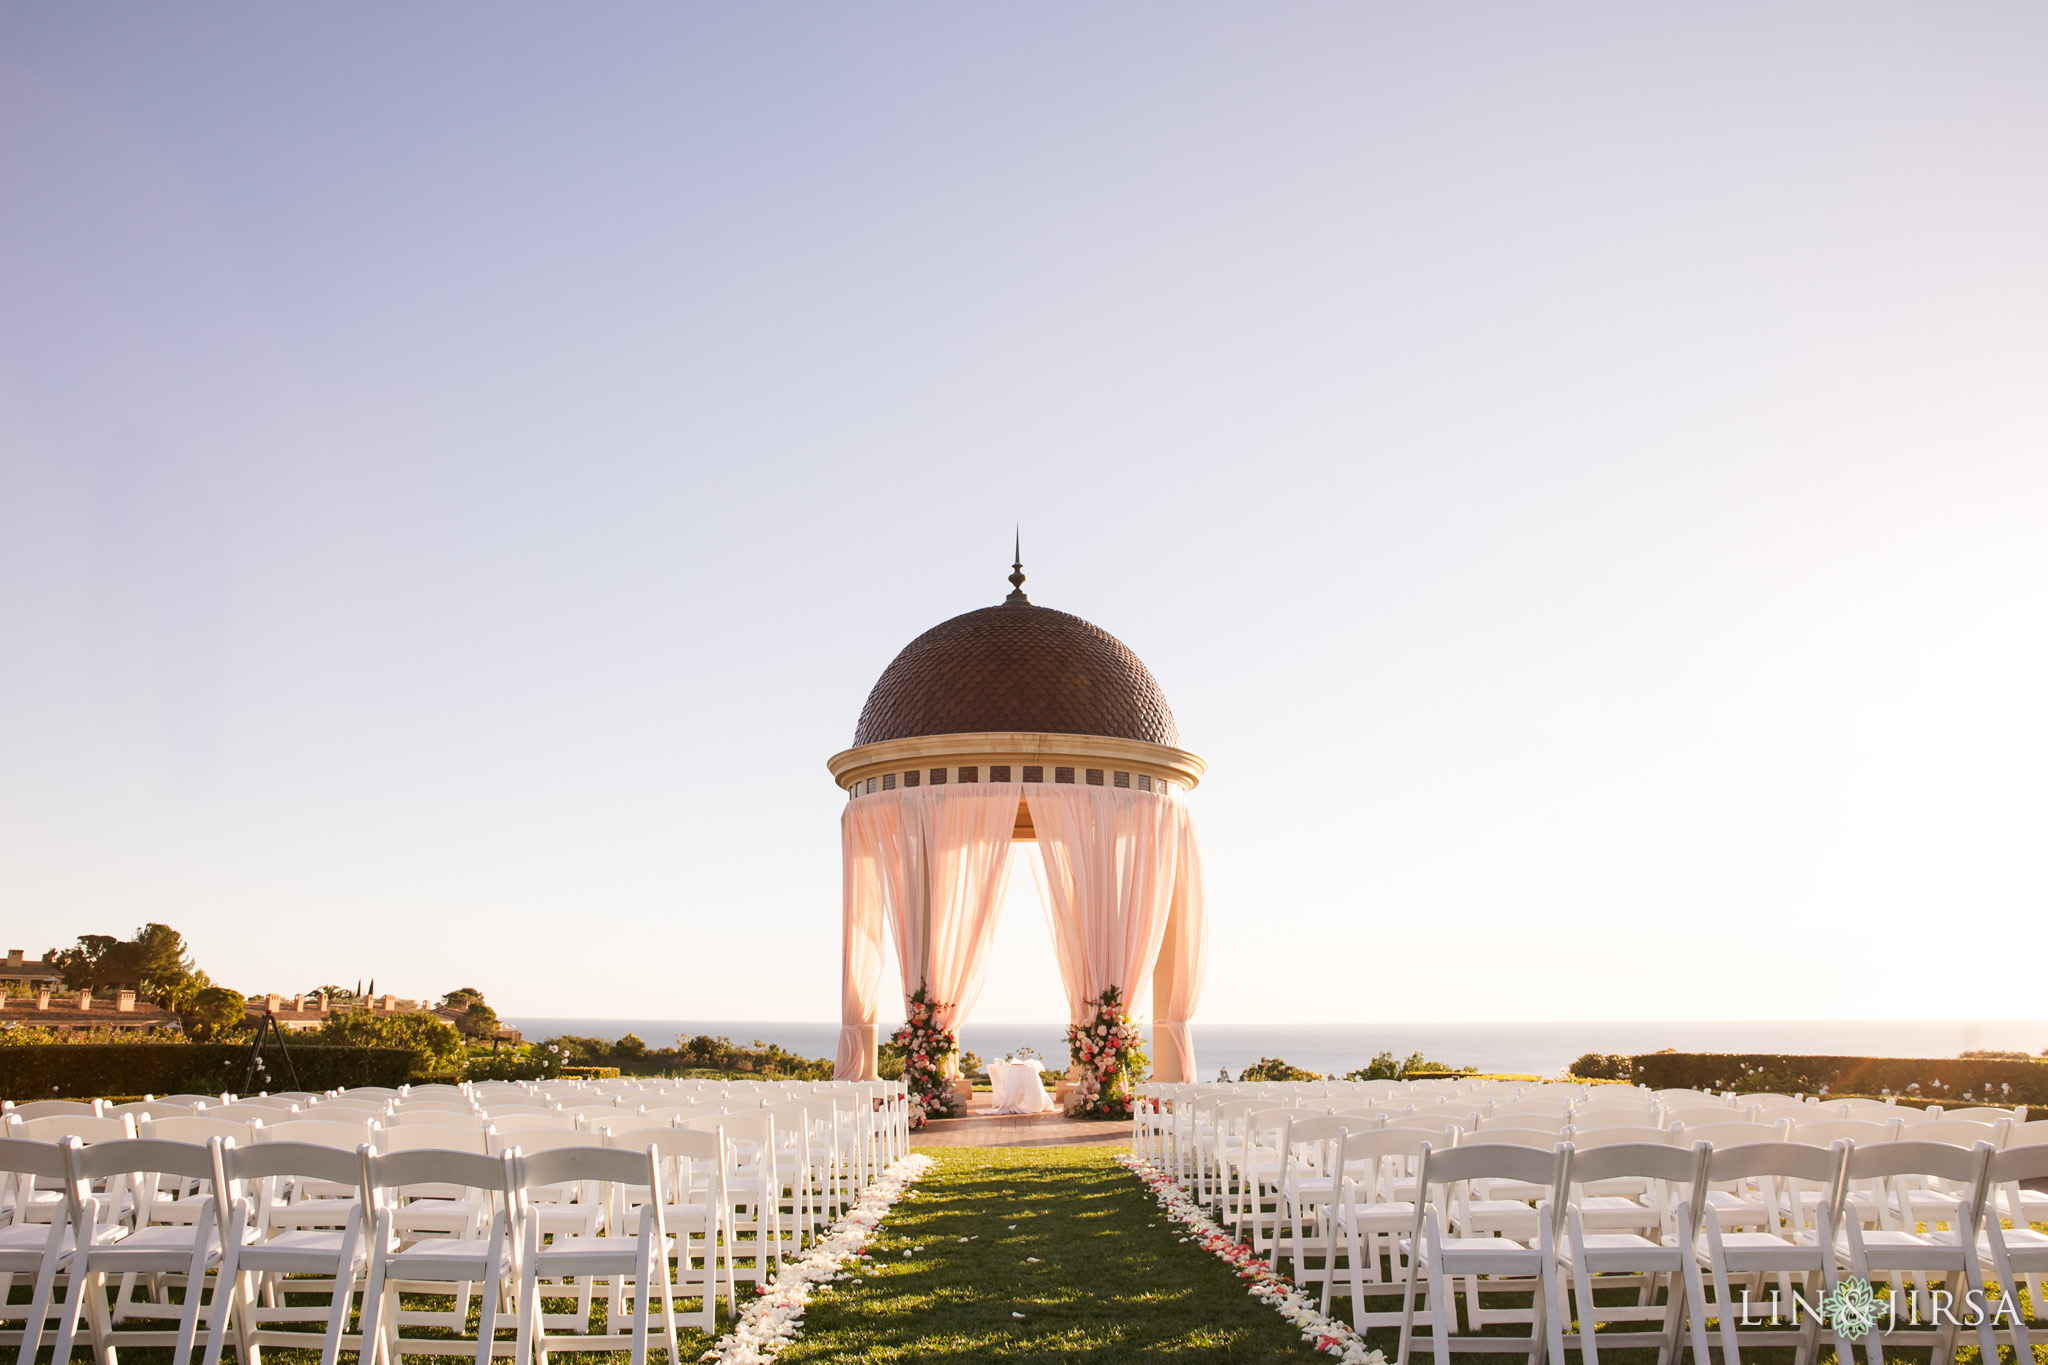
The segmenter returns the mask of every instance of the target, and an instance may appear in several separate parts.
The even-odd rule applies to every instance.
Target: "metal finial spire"
[[[1004,605],[1030,605],[1030,599],[1022,590],[1027,577],[1022,573],[1021,556],[1021,530],[1019,526],[1014,544],[1013,573],[1007,577],[1013,590],[1004,600]]]

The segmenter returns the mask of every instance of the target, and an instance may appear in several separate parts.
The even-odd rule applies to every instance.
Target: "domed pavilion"
[[[842,1019],[835,1074],[842,1079],[875,1077],[884,932],[894,941],[905,1001],[923,984],[940,1003],[939,1025],[959,1028],[978,997],[1017,842],[1030,842],[1073,1023],[1089,1021],[1106,988],[1114,987],[1136,1016],[1154,1021],[1153,1077],[1164,1082],[1195,1078],[1190,1020],[1199,997],[1206,945],[1199,851],[1184,799],[1204,775],[1203,760],[1184,747],[1163,690],[1142,661],[1116,638],[1082,618],[1031,603],[1019,558],[1004,602],[946,620],[911,641],[882,673],[860,714],[852,747],[831,757],[828,767],[849,801],[841,820],[845,878]]]

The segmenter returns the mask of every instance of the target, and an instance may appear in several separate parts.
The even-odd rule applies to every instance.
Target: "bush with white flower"
[[[908,1093],[909,1127],[921,1129],[929,1118],[955,1117],[962,1111],[945,1070],[945,1060],[959,1049],[955,1033],[936,1024],[936,1012],[945,1006],[933,1000],[926,984],[922,983],[908,1001],[908,1020],[891,1036],[891,1042],[903,1051],[904,1063],[902,1078]]]
[[[1105,987],[1099,999],[1087,1003],[1096,1009],[1093,1020],[1068,1027],[1070,1060],[1083,1068],[1070,1097],[1065,1111],[1071,1116],[1122,1119],[1131,1118],[1133,1084],[1143,1073],[1147,1063],[1141,1032],[1130,1016],[1115,986]]]

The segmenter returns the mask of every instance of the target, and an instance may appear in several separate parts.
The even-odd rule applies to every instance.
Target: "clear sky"
[[[1865,5],[0,6],[0,945],[35,950],[161,918],[185,930],[213,975],[245,991],[376,980],[406,995],[475,984],[511,1013],[752,1019],[837,1017],[840,795],[824,770],[888,659],[926,626],[999,599],[1019,520],[1033,597],[1116,633],[1154,669],[1210,776],[1191,799],[1204,837],[1215,938],[1203,1018],[1289,1020],[2035,1015],[2048,857],[2048,8]],[[1020,874],[982,1019],[1056,1019],[1063,1012],[1029,878]]]

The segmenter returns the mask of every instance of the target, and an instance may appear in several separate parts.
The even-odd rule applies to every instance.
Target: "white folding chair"
[[[498,1316],[508,1309],[517,1277],[517,1242],[510,1219],[519,1199],[512,1152],[493,1157],[439,1148],[383,1153],[370,1149],[364,1155],[364,1187],[373,1204],[372,1252],[360,1317],[361,1338],[389,1365],[401,1365],[403,1355],[473,1355],[477,1365],[488,1365],[494,1353],[520,1358],[518,1341],[497,1342]],[[459,1234],[400,1241],[403,1207],[410,1190],[421,1188],[466,1190],[468,1198],[458,1201],[487,1213],[487,1223]],[[416,1294],[455,1295],[454,1311],[401,1310],[400,1290]],[[462,1341],[472,1292],[481,1310],[475,1341]],[[401,1327],[412,1323],[451,1333],[446,1337],[401,1337]]]
[[[170,1141],[126,1139],[65,1147],[69,1212],[73,1228],[91,1232],[76,1239],[68,1292],[53,1361],[68,1362],[81,1318],[85,1320],[96,1356],[108,1365],[117,1365],[117,1349],[170,1346],[173,1361],[188,1361],[196,1343],[199,1320],[222,1312],[226,1299],[218,1294],[206,1305],[206,1277],[220,1257],[219,1223],[214,1214],[213,1159],[208,1147]],[[91,1191],[96,1180],[125,1180],[136,1190],[133,1228],[101,1220]],[[166,1175],[173,1184],[202,1191],[194,1196],[196,1216],[173,1221],[154,1221],[155,1190]],[[170,1330],[115,1332],[119,1325],[137,1321],[175,1321]],[[137,1276],[149,1276],[148,1295],[139,1301],[134,1297]],[[109,1276],[119,1276],[110,1311],[105,1284]],[[183,1288],[182,1304],[169,1299],[174,1288]]]
[[[1551,1310],[1556,1301],[1557,1239],[1572,1155],[1570,1146],[1561,1143],[1551,1152],[1501,1143],[1439,1149],[1425,1146],[1419,1176],[1420,1188],[1408,1243],[1412,1278],[1423,1290],[1431,1316],[1431,1336],[1420,1340],[1414,1335],[1415,1295],[1405,1293],[1399,1360],[1411,1363],[1416,1349],[1426,1348],[1437,1365],[1457,1353],[1525,1349],[1533,1365],[1548,1351],[1562,1363],[1562,1325]],[[1456,1333],[1454,1296],[1458,1280],[1465,1280],[1467,1317],[1475,1324],[1524,1320],[1519,1309],[1496,1309],[1482,1318],[1479,1301],[1484,1293],[1530,1294],[1529,1335],[1522,1339]],[[1549,1191],[1514,1220],[1492,1209],[1484,1220],[1461,1219],[1461,1206],[1468,1206],[1473,1185],[1498,1178]]]
[[[1458,1129],[1452,1128],[1435,1134],[1413,1129],[1375,1129],[1346,1133],[1336,1159],[1342,1178],[1326,1244],[1325,1262],[1331,1269],[1325,1281],[1322,1310],[1329,1314],[1340,1283],[1348,1283],[1352,1325],[1362,1334],[1370,1328],[1400,1325],[1402,1309],[1371,1311],[1366,1304],[1368,1294],[1378,1297],[1410,1293],[1410,1278],[1399,1237],[1412,1229],[1416,1210],[1412,1194],[1423,1152],[1434,1144],[1447,1148],[1454,1144]],[[1335,1266],[1341,1255],[1345,1274],[1341,1280]]]
[[[1589,1149],[1574,1148],[1571,1165],[1572,1198],[1566,1208],[1566,1233],[1557,1247],[1561,1278],[1576,1300],[1576,1328],[1564,1334],[1563,1347],[1579,1347],[1585,1365],[1597,1365],[1600,1348],[1655,1347],[1660,1360],[1676,1361],[1683,1327],[1689,1322],[1694,1361],[1707,1365],[1706,1308],[1694,1238],[1705,1202],[1708,1147],[1703,1142],[1688,1150],[1665,1144],[1611,1144]],[[1585,1189],[1616,1181],[1648,1182],[1653,1222],[1649,1229],[1588,1230]],[[1635,1288],[1635,1305],[1599,1305],[1595,1293],[1601,1288]],[[1660,1330],[1598,1334],[1599,1323],[1659,1321]],[[1665,1305],[1655,1303],[1659,1281],[1667,1288]],[[1559,1321],[1574,1321],[1559,1305]]]
[[[210,1323],[204,1365],[219,1365],[229,1326],[233,1326],[239,1361],[255,1365],[264,1346],[305,1349],[312,1339],[305,1326],[319,1326],[322,1365],[335,1365],[341,1349],[361,1349],[361,1338],[346,1332],[357,1286],[363,1282],[370,1254],[370,1236],[364,1199],[321,1199],[324,1225],[313,1225],[310,1201],[289,1202],[285,1184],[360,1192],[364,1154],[328,1146],[274,1141],[246,1146],[225,1141],[215,1144],[215,1188],[229,1193],[217,1206],[223,1247],[216,1294],[227,1306]],[[281,1207],[300,1211],[287,1221],[274,1216]],[[326,1304],[293,1303],[323,1294],[329,1296]]]
[[[547,1365],[550,1350],[584,1351],[630,1350],[632,1365],[646,1365],[650,1311],[658,1309],[661,1337],[672,1365],[679,1361],[668,1257],[669,1238],[664,1219],[665,1199],[659,1159],[652,1147],[638,1152],[620,1148],[564,1145],[548,1151],[518,1154],[514,1163],[521,1192],[575,1185],[597,1187],[610,1216],[590,1232],[558,1232],[544,1236],[540,1220],[520,1211],[523,1243],[518,1298],[518,1360]],[[576,1314],[546,1313],[542,1286],[552,1281],[560,1290],[571,1276],[577,1280]],[[606,1332],[591,1328],[591,1284],[601,1277],[608,1282]],[[650,1192],[634,1219],[628,1217],[625,1190],[638,1186]],[[631,1331],[616,1330],[625,1317],[630,1284]],[[550,1326],[570,1329],[550,1334]]]
[[[1859,1218],[1845,1217],[1837,1249],[1838,1266],[1870,1284],[1879,1273],[1891,1276],[1894,1308],[1906,1298],[1898,1277],[1911,1273],[1927,1288],[1936,1277],[1949,1284],[1950,1303],[1962,1303],[1967,1292],[1983,1301],[1984,1286],[1980,1271],[1979,1233],[1989,1189],[1988,1172],[1994,1149],[1987,1140],[1968,1150],[1948,1143],[1922,1142],[1915,1138],[1849,1150],[1844,1176],[1847,1183],[1869,1182],[1876,1187],[1879,1205],[1895,1215],[1895,1225],[1865,1231]],[[1875,1323],[1863,1340],[1870,1361],[1880,1362],[1885,1344],[1931,1347],[1934,1360],[1954,1360],[1961,1321],[1950,1312],[1945,1323],[1929,1298],[1930,1323],[1918,1330],[1911,1324],[1918,1314],[1908,1314],[1905,1323]],[[1963,1192],[1941,1218],[1950,1225],[1942,1232],[1929,1217],[1926,1232],[1919,1231],[1907,1181],[1920,1176],[1954,1182]],[[1977,1324],[1986,1360],[1995,1361],[1998,1355],[1987,1316]]]
[[[1801,1360],[1812,1361],[1819,1335],[1819,1321],[1809,1317],[1794,1330],[1778,1331],[1765,1324],[1743,1327],[1752,1315],[1734,1298],[1733,1282],[1775,1277],[1783,1297],[1782,1310],[1790,1312],[1791,1277],[1800,1276],[1809,1290],[1817,1279],[1830,1295],[1838,1283],[1835,1243],[1846,1193],[1844,1172],[1850,1142],[1842,1139],[1827,1149],[1796,1143],[1759,1143],[1712,1151],[1705,1176],[1710,1185],[1755,1180],[1763,1186],[1763,1227],[1726,1232],[1717,1218],[1704,1218],[1704,1243],[1695,1253],[1714,1287],[1713,1314],[1718,1320],[1725,1365],[1739,1365],[1743,1338],[1758,1347],[1791,1347]]]
[[[65,1150],[75,1139],[57,1144],[0,1137],[0,1195],[8,1198],[10,1211],[25,1209],[24,1196],[32,1194],[39,1182],[57,1197],[47,1224],[16,1218],[0,1228],[0,1323],[20,1319],[21,1328],[0,1330],[0,1344],[16,1347],[16,1361],[33,1362],[54,1317],[62,1317],[53,1300],[57,1277],[70,1268],[75,1244],[70,1209],[83,1204],[87,1191],[70,1189],[71,1176]],[[23,1274],[30,1278],[30,1299],[25,1305],[10,1304],[15,1278]]]

